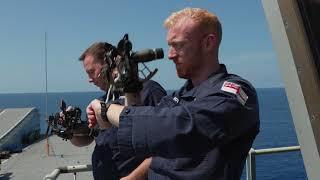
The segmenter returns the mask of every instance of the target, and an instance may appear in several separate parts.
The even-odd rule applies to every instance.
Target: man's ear
[[[211,33],[211,34],[206,35],[204,38],[204,48],[208,50],[212,50],[212,49],[216,48],[217,44],[217,39],[216,35]]]

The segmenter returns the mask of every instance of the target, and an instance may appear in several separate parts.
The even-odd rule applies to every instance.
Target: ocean
[[[285,92],[283,88],[262,88],[257,89],[259,100],[261,124],[260,132],[255,141],[253,147],[254,149],[271,148],[275,147],[294,146],[298,145],[297,138],[295,132],[289,107]],[[49,115],[59,111],[61,99],[65,100],[67,105],[78,106],[83,110],[82,117],[84,118],[86,105],[93,99],[102,95],[104,93],[98,92],[68,92],[66,93],[48,93],[47,97],[48,101],[47,109],[46,106],[46,95],[43,93],[32,93],[10,94],[0,94],[0,108],[36,107],[39,111],[41,124],[41,132],[44,133],[47,125],[45,120],[46,114],[46,108]],[[258,180],[272,180],[276,179],[287,180],[298,180],[307,179],[302,158],[300,152],[290,152],[286,153],[282,153],[266,155],[260,155],[256,157],[256,175]],[[245,171],[242,177],[242,179],[245,179]]]

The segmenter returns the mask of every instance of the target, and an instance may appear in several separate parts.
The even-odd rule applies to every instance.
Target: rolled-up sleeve
[[[172,107],[151,107],[147,106],[137,107],[125,107],[120,116],[120,122],[118,134],[120,152],[130,155],[173,157],[178,154],[191,153],[194,148],[201,151],[201,148],[207,148],[218,144],[237,137],[250,128],[257,122],[252,118],[246,118],[254,115],[256,110],[251,108],[246,108],[240,104],[237,100],[227,97],[213,96],[209,96],[194,101]]]
[[[189,114],[184,111],[179,110],[181,107],[167,108],[163,108],[147,106],[141,107],[126,107],[122,112],[120,116],[120,121],[118,133],[119,148],[121,153],[125,153],[129,155],[142,156],[161,155],[165,155],[170,156],[170,154],[176,152],[175,147],[178,142],[176,138],[184,134],[189,134],[193,127],[192,123],[192,118],[189,117]],[[185,123],[183,124],[183,119],[185,119]],[[175,122],[179,122],[178,124]]]
[[[118,142],[119,148],[121,153],[128,155],[133,156],[134,153],[132,145],[132,119],[128,118],[124,119],[126,120],[120,120],[119,125],[120,128],[118,130]],[[120,118],[124,116],[126,117],[126,114],[128,114],[130,110],[130,107],[125,107],[121,113],[120,116]]]

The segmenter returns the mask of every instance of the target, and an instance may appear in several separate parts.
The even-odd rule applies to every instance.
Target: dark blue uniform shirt
[[[146,156],[137,157],[133,155],[120,154],[117,141],[117,127],[112,127],[112,128],[100,131],[98,135],[95,139],[96,143],[92,157],[93,175],[95,180],[119,179],[119,178],[127,175],[143,162]],[[154,81],[149,80],[143,84],[143,89],[141,93],[142,103],[146,106],[155,106],[166,93],[164,89],[160,85]],[[118,100],[118,103],[125,103],[121,100]],[[106,99],[106,96],[101,99]]]
[[[118,140],[120,152],[132,156],[152,156],[152,162],[148,175],[149,179],[216,180],[226,179],[231,180],[236,179],[240,179],[241,174],[247,154],[255,138],[259,131],[259,114],[257,94],[255,90],[250,83],[238,76],[228,73],[224,65],[221,65],[220,71],[211,75],[206,81],[195,87],[188,81],[180,90],[175,92],[170,96],[165,96],[156,107],[125,107],[120,116],[120,124],[118,132]]]

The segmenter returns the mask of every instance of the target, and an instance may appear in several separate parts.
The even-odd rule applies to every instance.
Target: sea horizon
[[[260,132],[254,142],[253,147],[255,149],[273,148],[278,147],[294,146],[299,145],[296,135],[289,106],[284,88],[257,88],[259,102],[261,126],[260,127]],[[0,94],[0,109],[7,108],[31,107],[36,107],[39,113],[41,133],[43,134],[47,126],[45,118],[46,116],[60,111],[59,106],[62,98],[69,105],[76,106],[84,111],[88,103],[93,99],[103,95],[103,92],[95,91],[91,92],[49,92],[47,97],[48,102],[47,107],[47,115],[46,112],[45,93],[22,93]],[[290,180],[295,179],[307,179],[302,158],[300,151],[292,152],[274,154],[257,156],[256,161],[257,166],[256,171],[257,179],[269,180],[274,179]],[[85,118],[84,112],[81,117]],[[245,172],[241,178],[244,179]]]
[[[92,90],[88,91],[52,91],[44,92],[46,91],[42,92],[16,92],[10,93],[4,92],[0,92],[0,95],[4,95],[17,94],[40,94],[45,93],[43,94],[48,93],[101,93],[99,92],[103,93],[103,91],[99,90],[91,91]],[[274,87],[255,87],[256,90],[261,89],[285,89],[285,87],[283,86],[276,86]],[[178,89],[164,89],[168,92],[169,91],[174,91]]]

